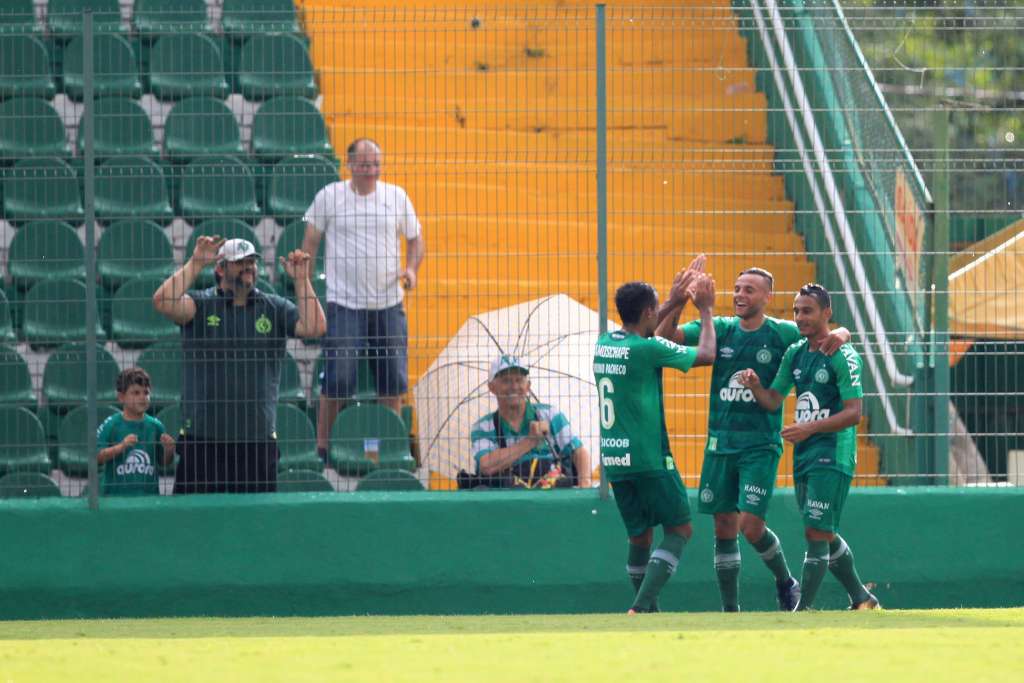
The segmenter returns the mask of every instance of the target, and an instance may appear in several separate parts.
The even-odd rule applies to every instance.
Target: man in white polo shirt
[[[366,137],[352,141],[347,150],[347,164],[351,174],[350,180],[332,183],[318,192],[303,219],[307,224],[303,245],[305,253],[315,254],[322,237],[326,235],[325,255],[328,329],[324,342],[325,367],[318,415],[317,446],[322,458],[327,456],[331,426],[344,401],[355,393],[359,358],[368,358],[381,402],[398,412],[408,383],[407,323],[402,304],[404,291],[416,287],[418,269],[426,253],[421,227],[411,202],[403,188],[380,180],[382,153],[378,144]],[[400,236],[406,240],[406,265],[402,269]]]

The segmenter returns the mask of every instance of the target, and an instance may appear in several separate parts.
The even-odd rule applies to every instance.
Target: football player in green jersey
[[[662,369],[668,367],[685,372],[695,365],[709,365],[714,359],[715,335],[710,315],[714,300],[714,284],[708,275],[693,273],[687,276],[693,283],[693,299],[704,322],[697,347],[684,347],[654,335],[657,324],[658,298],[655,289],[645,282],[630,282],[617,289],[615,300],[623,328],[600,336],[594,350],[594,373],[599,396],[601,464],[611,484],[628,536],[627,570],[636,592],[629,614],[657,611],[657,596],[677,566],[682,551],[692,533],[689,503],[671,452],[664,418]],[[653,526],[663,526],[663,541],[652,554]]]
[[[739,382],[751,391],[760,405],[767,411],[778,410],[794,385],[798,394],[794,423],[786,426],[780,434],[794,445],[794,477],[797,499],[804,521],[807,546],[802,575],[803,590],[798,609],[810,609],[827,568],[831,570],[850,595],[850,609],[878,609],[879,602],[860,581],[850,548],[838,533],[840,518],[856,466],[856,427],[862,416],[861,358],[850,344],[845,344],[832,356],[823,355],[820,348],[828,335],[831,313],[830,296],[823,286],[811,283],[802,287],[794,301],[794,318],[803,338],[786,351],[777,375],[769,388],[765,388],[756,371],[747,368]]]
[[[756,402],[751,392],[739,384],[738,378],[745,369],[755,368],[765,386],[772,383],[786,349],[801,337],[795,323],[773,318],[764,313],[773,295],[773,275],[762,268],[749,268],[738,274],[733,293],[734,316],[713,318],[718,343],[711,380],[708,432],[699,488],[699,512],[715,515],[715,567],[724,611],[739,611],[738,591],[740,567],[738,535],[741,531],[775,577],[778,606],[785,611],[795,610],[799,602],[800,586],[789,570],[779,539],[765,522],[782,452],[782,410],[764,411]],[[690,270],[703,270],[705,260],[701,254],[675,280],[667,304],[660,310],[658,333],[681,344],[693,344],[703,325],[697,320],[678,327],[679,315],[687,299],[683,275]],[[832,353],[851,337],[842,327],[829,335],[822,347],[827,354]]]

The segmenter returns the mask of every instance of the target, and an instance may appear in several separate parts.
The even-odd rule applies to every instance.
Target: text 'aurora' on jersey
[[[798,396],[795,414],[795,422],[800,423],[805,423],[823,420],[828,418],[831,414],[830,408],[821,408],[817,398],[812,392],[804,392]]]
[[[753,393],[750,389],[743,387],[739,380],[744,371],[738,371],[731,376],[727,385],[720,390],[719,396],[722,401],[727,401],[732,402],[741,401],[747,403],[756,402]]]

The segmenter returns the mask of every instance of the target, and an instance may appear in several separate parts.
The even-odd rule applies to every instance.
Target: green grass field
[[[772,613],[545,616],[192,619],[0,622],[0,683],[28,681],[391,681],[444,682],[573,680],[590,682],[667,681],[759,681],[856,680],[999,681],[1024,680],[1024,609],[999,610],[886,611],[870,613],[825,612],[797,614]]]

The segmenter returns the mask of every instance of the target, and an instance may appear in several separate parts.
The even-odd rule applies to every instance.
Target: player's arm
[[[196,316],[196,303],[187,293],[203,269],[216,260],[218,251],[225,240],[217,236],[199,236],[192,257],[179,269],[162,283],[155,292],[152,299],[155,309],[176,324],[183,325],[189,322]]]
[[[313,265],[312,259],[308,252],[293,250],[286,258],[282,256],[279,260],[286,273],[293,281],[295,289],[295,296],[298,312],[298,319],[295,325],[295,336],[302,338],[317,338],[323,336],[326,332],[326,318],[322,307],[310,280],[310,276]]]
[[[783,403],[786,395],[771,387],[763,387],[755,370],[747,368],[738,379],[739,383],[745,387],[751,390],[755,399],[760,407],[769,412],[775,412]]]
[[[549,430],[548,423],[541,421],[532,421],[530,425],[530,430],[528,436],[507,447],[494,449],[479,457],[478,458],[478,474],[486,476],[492,476],[509,469],[514,463],[544,441],[546,434]]]
[[[138,437],[134,434],[128,434],[117,444],[101,449],[98,454],[97,459],[98,464],[102,464],[108,461],[118,457],[135,445],[138,441]]]
[[[860,423],[862,413],[862,399],[858,398],[844,400],[842,411],[821,420],[791,424],[783,428],[781,434],[784,439],[794,443],[798,443],[805,440],[814,434],[819,433],[837,432]]]
[[[694,367],[711,365],[715,360],[717,339],[715,327],[712,318],[712,314],[715,295],[714,282],[712,278],[705,274],[700,274],[693,285],[693,300],[700,313],[701,326],[700,335],[696,349],[696,358],[693,363]]]
[[[163,453],[163,457],[162,460],[164,465],[168,465],[172,463],[174,459],[176,442],[172,435],[163,430],[158,438],[161,445]]]
[[[706,259],[704,254],[699,254],[686,268],[677,273],[670,289],[668,298],[658,310],[658,325],[655,334],[680,344],[684,343],[684,336],[678,328],[679,318],[691,296],[691,288],[698,274],[704,271]]]
[[[819,348],[820,352],[827,356],[832,356],[844,344],[851,342],[852,338],[851,332],[846,328],[841,326],[831,331],[827,337],[822,342]]]

